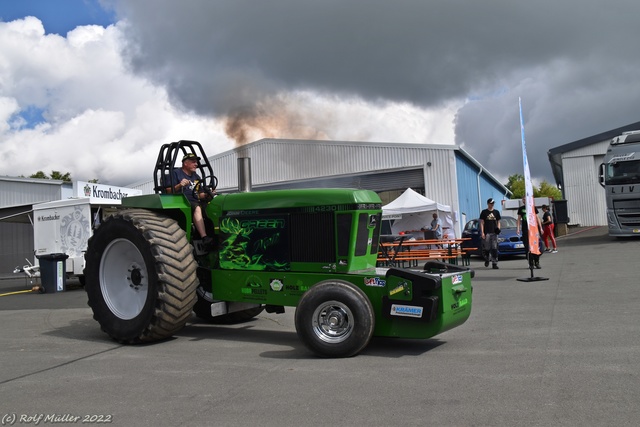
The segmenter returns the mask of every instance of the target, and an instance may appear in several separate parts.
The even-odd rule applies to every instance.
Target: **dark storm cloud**
[[[592,1],[545,0],[536,2],[511,0],[480,1],[472,0],[341,0],[229,0],[225,1],[203,0],[124,0],[118,3],[118,13],[128,21],[126,54],[134,71],[166,86],[174,102],[203,115],[225,116],[267,105],[276,94],[294,90],[309,90],[341,96],[355,96],[372,101],[408,101],[424,107],[435,107],[454,99],[470,100],[459,110],[456,122],[456,141],[498,176],[522,173],[517,99],[522,96],[531,175],[551,179],[546,153],[549,148],[639,120],[638,69],[640,28],[635,21],[640,14],[640,3],[634,0]]]

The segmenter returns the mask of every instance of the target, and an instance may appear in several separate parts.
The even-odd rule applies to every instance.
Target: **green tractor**
[[[262,312],[283,313],[286,307],[295,307],[295,325],[299,338],[310,351],[321,357],[350,357],[360,352],[373,336],[426,339],[465,323],[471,313],[473,270],[439,262],[429,262],[420,270],[376,267],[381,220],[381,200],[374,191],[353,189],[299,189],[235,193],[215,195],[216,178],[200,144],[194,141],[180,141],[162,145],[154,171],[155,194],[125,198],[116,213],[104,220],[91,237],[86,254],[85,287],[94,316],[106,333],[119,342],[132,344],[161,340],[176,334],[193,315],[215,323],[235,323],[250,320]],[[183,194],[163,194],[178,159],[189,152],[202,158],[199,165],[200,185],[213,193],[206,210],[207,235],[215,237],[213,247],[206,247],[193,228],[191,206]]]

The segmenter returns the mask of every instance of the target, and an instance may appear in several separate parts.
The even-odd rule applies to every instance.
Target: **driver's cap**
[[[182,158],[182,162],[186,161],[187,160],[194,160],[199,161],[200,159],[201,158],[197,156],[193,153],[188,153]]]

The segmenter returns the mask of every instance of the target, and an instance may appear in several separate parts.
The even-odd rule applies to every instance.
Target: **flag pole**
[[[520,230],[523,234],[526,232],[528,237],[527,260],[529,261],[530,277],[516,279],[525,282],[548,280],[548,278],[540,277],[535,277],[533,273],[533,265],[530,261],[531,254],[540,255],[540,241],[539,243],[540,236],[538,232],[538,219],[535,213],[535,203],[534,196],[526,150],[524,124],[521,99],[519,96],[519,108],[523,162],[525,189],[525,203],[527,223],[527,230]]]

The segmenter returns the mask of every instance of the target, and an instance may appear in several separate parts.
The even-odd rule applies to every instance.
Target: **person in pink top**
[[[554,229],[555,227],[552,216],[549,210],[549,205],[542,205],[543,215],[542,214],[543,237],[544,244],[547,252],[557,253],[557,246],[556,241],[554,235]],[[548,243],[548,238],[552,245],[552,250]]]

